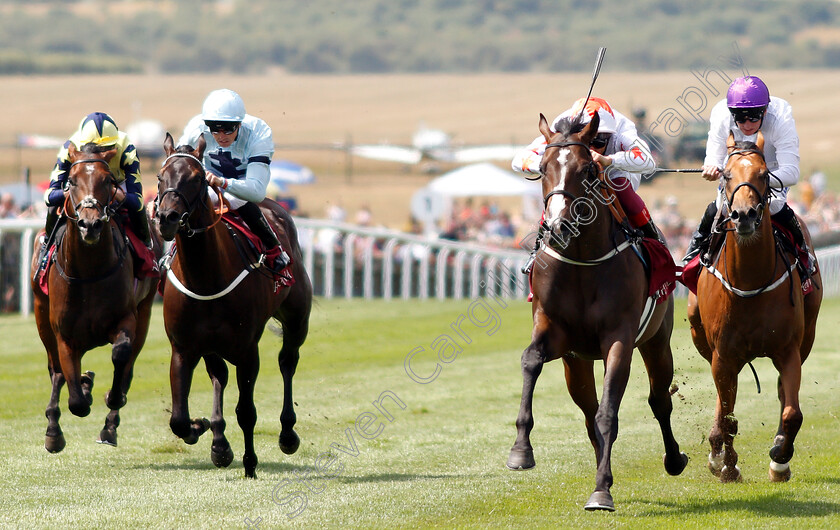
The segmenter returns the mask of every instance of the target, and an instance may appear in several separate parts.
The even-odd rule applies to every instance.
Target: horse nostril
[[[177,223],[179,218],[178,213],[174,211],[170,211],[165,215],[163,215],[159,212],[162,221],[167,224],[173,224]]]
[[[758,214],[757,210],[754,208],[750,208],[750,210],[748,212],[748,217],[750,220],[754,220],[757,218]]]
[[[93,224],[91,228],[95,231],[101,229],[103,223],[102,222],[100,219],[97,219]]]
[[[730,215],[730,217],[733,221],[737,221],[739,219],[740,215],[738,211],[737,210],[733,210]]]

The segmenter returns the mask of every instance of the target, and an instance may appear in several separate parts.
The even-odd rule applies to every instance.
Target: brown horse
[[[117,151],[98,152],[84,147],[79,151],[71,143],[69,150],[71,165],[68,175],[65,210],[68,221],[63,237],[59,237],[53,263],[48,272],[48,295],[43,292],[36,278],[32,283],[36,322],[40,337],[47,351],[52,390],[46,413],[48,419],[45,446],[49,452],[61,452],[66,442],[59,424],[59,397],[64,382],[68,384],[70,412],[78,416],[88,416],[92,401],[93,372],[81,372],[81,358],[89,350],[111,342],[114,371],[112,386],[104,399],[110,410],[99,436],[100,443],[116,445],[119,410],[126,402],[126,395],[132,380],[134,363],[146,339],[158,277],[135,280],[131,253],[114,215],[117,185],[108,163]],[[153,238],[158,257],[162,251],[161,239]],[[38,248],[32,259],[32,275],[38,265]]]
[[[801,380],[801,366],[808,356],[814,341],[817,317],[822,298],[821,289],[803,297],[794,256],[786,254],[777,247],[768,210],[771,174],[766,167],[763,154],[763,136],[759,133],[756,143],[728,141],[729,154],[724,174],[724,201],[721,207],[726,227],[725,243],[712,267],[703,269],[699,277],[696,296],[689,295],[688,313],[693,341],[699,352],[710,364],[718,395],[714,423],[709,438],[711,449],[708,468],[725,483],[741,479],[733,443],[739,425],[733,413],[736,400],[738,374],[746,364],[759,357],[769,357],[779,372],[777,387],[781,408],[780,421],[772,449],[769,475],[772,481],[787,481],[791,474],[789,464],[794,452],[794,440],[803,420],[798,397]],[[815,285],[822,285],[818,272],[812,279]],[[810,236],[802,223],[806,239],[810,246]]]
[[[257,417],[253,394],[260,363],[258,345],[268,319],[273,317],[282,324],[283,344],[278,359],[284,382],[284,393],[279,444],[283,453],[292,454],[299,448],[300,440],[293,428],[296,421],[292,391],[292,380],[299,358],[299,348],[306,339],[312,300],[312,286],[305,270],[293,220],[285,210],[271,200],[262,201],[263,211],[293,261],[292,270],[295,282],[291,287],[282,287],[272,275],[250,261],[246,251],[238,247],[233,231],[214,210],[201,160],[206,145],[202,136],[195,150],[187,146],[174,147],[172,138],[168,133],[164,143],[166,158],[158,176],[158,219],[161,233],[165,240],[176,240],[176,249],[164,293],[164,324],[172,349],[170,376],[173,403],[170,425],[173,432],[191,445],[209,428],[214,432],[210,458],[217,467],[227,467],[234,456],[224,433],[223,392],[228,380],[227,361],[234,365],[240,394],[236,409],[237,419],[244,435],[245,449],[243,460],[246,476],[254,478],[257,461],[253,443],[253,432]],[[211,420],[189,418],[188,399],[194,369],[202,357],[215,390]]]
[[[638,346],[647,369],[650,383],[649,405],[659,423],[665,446],[664,466],[669,475],[679,475],[689,461],[674,438],[670,424],[672,405],[669,391],[673,376],[673,363],[670,343],[673,321],[673,299],[657,304],[652,314],[644,311],[648,297],[648,282],[643,265],[634,252],[624,252],[629,246],[599,189],[608,185],[599,176],[589,150],[590,142],[597,132],[599,121],[597,113],[586,127],[571,119],[560,123],[556,133],[551,131],[544,115],[540,116],[539,128],[547,143],[540,170],[545,204],[545,218],[550,242],[542,247],[532,274],[533,320],[532,341],[522,354],[523,389],[520,410],[516,421],[517,433],[507,464],[512,470],[534,467],[535,462],[529,436],[533,427],[532,402],[536,382],[545,362],[560,358],[564,363],[567,386],[572,399],[583,411],[587,432],[595,452],[597,466],[596,487],[585,506],[587,510],[615,510],[610,489],[612,484],[611,451],[617,435],[619,406],[629,378],[634,346]],[[592,363],[602,359],[605,366],[602,400],[598,402]],[[643,314],[647,315],[648,325],[639,329]]]

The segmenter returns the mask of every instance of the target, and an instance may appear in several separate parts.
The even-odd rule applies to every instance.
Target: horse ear
[[[174,141],[170,133],[167,131],[163,145],[165,153],[167,156],[171,155],[174,150]]]
[[[203,135],[202,134],[199,138],[197,146],[195,151],[196,153],[196,158],[201,159],[202,159],[203,154],[206,147],[206,141]]]
[[[110,162],[111,159],[116,155],[117,151],[116,147],[113,148],[103,153],[103,157],[105,161]]]
[[[764,137],[763,134],[760,130],[757,134],[756,143],[758,150],[762,151],[763,154],[764,141]]]
[[[581,141],[588,145],[595,137],[597,133],[600,122],[600,118],[599,113],[595,112],[592,116],[590,121],[583,129],[581,133]]]
[[[73,142],[69,142],[68,151],[68,156],[71,161],[75,159],[74,158],[77,154],[78,150]]]
[[[549,143],[552,132],[545,116],[541,112],[540,115],[539,126],[539,130],[543,135],[548,143]]]
[[[734,148],[735,144],[734,134],[731,131],[727,139],[726,145],[728,150],[732,150]]]

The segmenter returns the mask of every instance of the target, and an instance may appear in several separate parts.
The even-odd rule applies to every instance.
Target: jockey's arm
[[[68,152],[69,140],[59,151],[55,165],[50,175],[50,181],[48,189],[44,192],[44,200],[47,206],[59,206],[63,204],[65,200],[64,188],[71,163]]]
[[[245,177],[241,179],[225,179],[227,186],[224,190],[241,199],[257,203],[261,202],[266,196],[266,192],[270,178],[270,170],[269,168],[270,158],[262,156],[260,157],[251,157],[247,166]]]
[[[655,169],[656,164],[654,159],[647,144],[639,138],[631,139],[625,139],[621,138],[619,144],[620,150],[608,156],[612,161],[611,165],[618,169],[632,173],[648,173]]]
[[[125,194],[124,205],[131,211],[140,211],[143,207],[143,196],[142,183],[140,175],[140,162],[136,155],[136,149],[130,145],[130,149],[126,149],[121,158],[121,168],[125,176]]]
[[[723,106],[719,103],[713,107],[710,117],[710,127],[707,138],[706,151],[706,155],[703,164],[703,170],[702,175],[704,179],[711,181],[717,181],[721,175],[721,169],[723,166],[727,152],[726,142],[729,135],[730,114],[724,99]]]
[[[517,151],[512,161],[511,166],[514,171],[528,174],[539,175],[541,161],[546,145],[546,141],[543,136],[539,136],[528,146]]]
[[[800,161],[799,148],[799,137],[791,114],[787,111],[786,115],[780,116],[774,140],[776,160],[779,166],[771,172],[776,178],[771,177],[770,185],[775,188],[792,186],[798,183],[800,174],[799,165]]]

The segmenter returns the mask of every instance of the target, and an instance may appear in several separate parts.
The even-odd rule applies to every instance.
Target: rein
[[[734,231],[736,228],[717,228],[731,221],[732,203],[738,190],[743,187],[748,187],[758,196],[762,198],[758,208],[759,213],[755,222],[756,229],[761,223],[766,206],[770,204],[771,194],[771,188],[769,182],[770,176],[780,180],[767,169],[763,177],[766,181],[764,194],[753,184],[748,182],[743,182],[737,185],[730,195],[725,194],[725,185],[720,192],[724,201],[724,205],[730,213],[729,218],[724,218],[719,211],[718,220],[715,224],[717,231]],[[798,264],[798,257],[777,280],[769,280],[765,286],[750,290],[742,290],[731,285],[721,272],[712,264],[706,266],[709,272],[717,278],[726,290],[742,298],[750,298],[775,289],[784,283]],[[759,149],[739,149],[728,154],[727,160],[735,155],[746,156],[752,154],[758,155],[764,161],[764,154]],[[725,245],[714,261],[715,264],[719,261],[725,250]],[[731,179],[730,172],[725,172],[723,178],[727,180]],[[780,251],[777,249],[776,256]]]
[[[633,245],[629,239],[625,239],[622,243],[598,258],[590,260],[577,260],[563,255],[543,241],[543,251],[550,256],[564,263],[580,266],[594,266],[602,264]],[[621,224],[626,215],[621,211],[617,200],[609,200],[605,178],[603,171],[597,171],[597,167],[594,161],[590,160],[587,166],[588,177],[594,174],[598,180],[598,184],[593,186],[586,186],[586,192],[584,197],[589,197],[593,190],[597,188],[616,221]],[[572,193],[565,190],[555,190],[549,192],[544,198],[544,209],[547,210],[549,199],[555,195],[560,195],[575,201],[580,199]],[[576,141],[548,142],[546,149],[550,147],[562,147],[579,146],[589,151],[589,146],[582,142]]]
[[[155,207],[157,208],[160,202],[167,194],[172,193],[181,201],[186,205],[186,210],[181,216],[179,220],[179,231],[183,232],[186,237],[192,237],[193,235],[205,232],[214,227],[221,219],[223,214],[229,210],[229,204],[222,194],[220,190],[213,188],[217,195],[220,207],[217,211],[219,215],[210,225],[197,228],[192,228],[189,223],[189,219],[192,215],[199,204],[204,205],[201,200],[207,193],[208,185],[206,179],[206,172],[202,162],[190,153],[172,153],[162,162],[158,180],[161,180],[160,175],[167,167],[170,160],[174,158],[188,158],[196,162],[200,168],[201,180],[201,191],[195,196],[193,201],[188,200],[184,194],[175,187],[167,188],[157,195]]]

